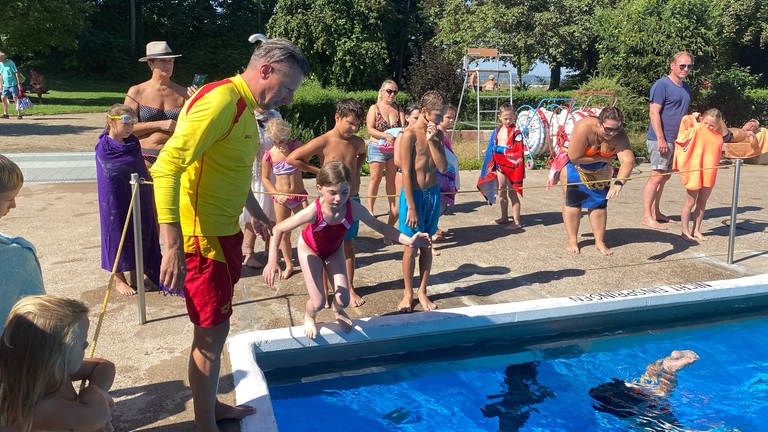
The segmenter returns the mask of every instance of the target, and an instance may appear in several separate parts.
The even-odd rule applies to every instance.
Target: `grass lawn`
[[[35,106],[25,111],[23,115],[35,115],[92,112],[105,112],[115,103],[122,103],[130,83],[93,81],[80,78],[66,77],[47,77],[47,85],[50,93],[43,95],[42,103],[39,102],[36,94],[27,93]]]

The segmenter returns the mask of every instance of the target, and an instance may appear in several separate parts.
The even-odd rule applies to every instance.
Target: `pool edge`
[[[278,431],[266,381],[261,367],[256,363],[254,351],[267,368],[279,360],[284,367],[288,358],[297,367],[317,359],[324,361],[347,348],[355,347],[358,352],[377,345],[379,350],[389,342],[463,331],[477,331],[496,326],[517,326],[533,323],[560,323],[571,319],[592,318],[643,310],[672,309],[686,306],[695,309],[701,305],[715,305],[728,302],[738,307],[738,299],[768,297],[768,273],[742,278],[609,292],[579,296],[562,297],[501,304],[472,306],[421,313],[384,316],[355,320],[355,328],[350,334],[341,333],[337,324],[324,325],[316,341],[304,338],[302,326],[248,332],[230,337],[228,343],[238,404],[247,403],[257,408],[259,413],[242,420],[241,430]],[[299,349],[303,355],[295,356]]]

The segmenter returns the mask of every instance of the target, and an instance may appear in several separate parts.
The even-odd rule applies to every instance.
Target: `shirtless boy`
[[[436,127],[442,120],[447,104],[445,97],[437,91],[427,91],[420,100],[420,115],[418,121],[404,132],[399,148],[403,177],[403,188],[400,194],[399,205],[399,230],[408,237],[419,231],[427,233],[430,237],[435,234],[440,214],[440,194],[436,171],[446,172],[447,168],[443,132]],[[413,305],[413,275],[415,266],[416,248],[405,247],[403,258],[404,296],[398,307],[399,312],[411,312]],[[429,246],[419,248],[420,285],[418,291],[418,300],[424,310],[433,310],[438,307],[427,296],[426,290],[432,262],[432,254]]]
[[[362,164],[366,158],[367,148],[365,141],[356,135],[364,118],[364,112],[362,106],[356,99],[341,99],[336,103],[335,124],[333,129],[291,152],[286,159],[288,163],[302,171],[318,174],[321,169],[307,163],[314,154],[319,156],[321,166],[331,161],[341,161],[352,173],[350,192],[353,200],[360,202],[359,194]],[[349,281],[350,299],[350,304],[356,307],[362,306],[365,302],[355,291],[353,282],[355,265],[354,240],[357,236],[360,221],[355,221],[344,239],[344,248],[346,268]]]

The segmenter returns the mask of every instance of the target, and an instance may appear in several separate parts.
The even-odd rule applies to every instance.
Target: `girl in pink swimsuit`
[[[352,330],[352,321],[343,309],[348,306],[350,298],[344,251],[342,246],[344,236],[353,222],[358,219],[386,237],[412,247],[429,247],[429,238],[428,234],[417,232],[411,238],[402,234],[393,227],[382,222],[371,215],[361,204],[349,199],[351,174],[348,168],[340,161],[333,161],[324,165],[317,176],[317,185],[319,196],[314,205],[307,207],[273,227],[274,240],[270,245],[269,259],[263,273],[265,281],[270,288],[274,285],[275,273],[279,272],[278,259],[278,245],[284,237],[290,236],[291,231],[306,224],[297,245],[299,261],[309,296],[306,306],[304,325],[305,336],[314,340],[318,332],[316,321],[316,314],[324,308],[326,300],[323,287],[324,269],[334,284],[334,298],[332,306],[336,319],[344,332]]]
[[[302,144],[298,141],[290,138],[291,126],[280,118],[274,118],[267,121],[265,125],[265,135],[273,144],[270,150],[265,152],[262,165],[262,183],[265,191],[272,194],[272,199],[276,205],[274,206],[276,222],[279,223],[307,207],[307,192],[304,186],[301,171],[286,161],[288,154]],[[285,268],[280,275],[282,280],[288,279],[292,274],[294,270],[292,258],[292,246],[290,236],[285,236],[279,246],[285,261]]]

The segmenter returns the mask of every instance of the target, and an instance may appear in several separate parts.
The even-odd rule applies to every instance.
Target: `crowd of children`
[[[414,307],[414,274],[417,256],[420,275],[416,298],[423,311],[437,309],[427,292],[433,257],[432,242],[448,234],[437,229],[440,216],[453,205],[458,186],[458,161],[446,133],[456,118],[456,110],[440,92],[429,91],[403,113],[404,125],[384,130],[380,145],[392,147],[398,198],[391,214],[398,222],[397,228],[378,220],[360,201],[361,169],[370,146],[356,135],[365,118],[360,102],[347,98],[337,101],[333,129],[305,144],[291,138],[291,126],[274,111],[258,113],[261,150],[254,165],[252,189],[277,224],[271,229],[244,211],[245,266],[262,267],[267,286],[294,274],[291,231],[301,229],[296,249],[308,295],[304,320],[304,336],[314,338],[318,335],[317,314],[324,307],[330,307],[342,329],[349,331],[353,323],[344,308],[364,305],[364,299],[354,290],[355,242],[360,220],[385,237],[386,241],[403,243],[403,297],[396,309],[410,313]],[[114,364],[102,359],[83,359],[88,327],[87,307],[80,302],[44,294],[40,269],[32,246],[22,239],[1,235],[0,248],[4,261],[18,260],[18,274],[0,279],[5,295],[1,319],[8,315],[0,344],[0,402],[3,427],[19,430],[69,430],[87,423],[89,430],[109,430],[114,403],[107,393],[115,376]],[[136,277],[132,238],[127,240],[122,255],[116,255],[131,196],[130,172],[149,178],[136,137],[132,133],[137,114],[130,106],[115,104],[107,114],[107,125],[96,146],[96,154],[102,234],[102,268],[117,272],[117,291],[132,296]],[[570,164],[562,169],[566,201],[563,214],[569,237],[569,251],[579,223],[567,215],[580,213],[587,195],[594,200],[594,209],[605,209],[605,201],[618,193],[632,161],[620,110],[611,108],[579,125],[568,153]],[[680,127],[673,167],[680,172],[687,196],[682,209],[682,236],[689,240],[704,240],[701,228],[704,208],[715,181],[719,161],[723,135],[728,134],[719,111],[713,110],[685,117]],[[500,202],[500,217],[492,222],[520,230],[525,165],[522,132],[515,126],[516,112],[511,104],[502,104],[498,114],[500,124],[491,135],[477,187],[489,203]],[[144,273],[159,288],[160,252],[152,188],[141,186],[139,196],[142,203]],[[15,200],[24,179],[17,165],[0,154],[0,218],[15,206]],[[609,174],[601,186],[590,185],[587,169],[596,162],[604,165],[620,152],[628,152],[615,183]],[[260,235],[265,240],[266,264],[259,263],[253,250],[255,238]],[[302,171],[316,175],[318,189],[309,194],[304,186]],[[19,380],[12,370],[25,363],[25,376],[37,377],[31,382]],[[71,382],[85,378],[90,384],[78,393]],[[12,282],[29,290],[16,293],[4,286]],[[596,247],[609,254],[596,230]],[[309,162],[315,155],[320,161],[319,167]],[[285,266],[280,269],[280,254]],[[579,210],[568,213],[569,206]],[[308,205],[309,196],[317,197]]]

